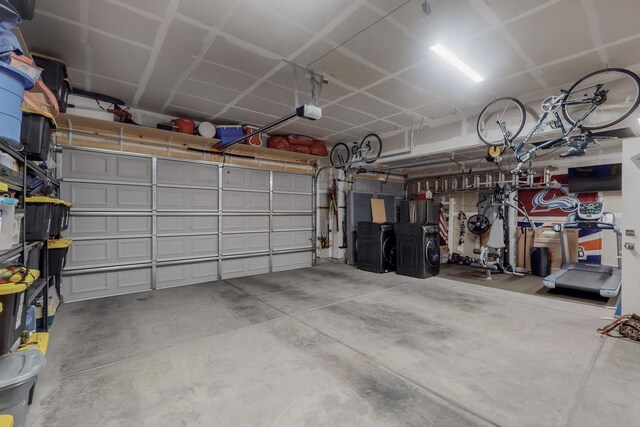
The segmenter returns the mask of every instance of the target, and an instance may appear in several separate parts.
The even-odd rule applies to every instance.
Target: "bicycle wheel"
[[[380,137],[376,134],[372,133],[364,137],[359,146],[360,157],[364,162],[368,163],[372,163],[376,161],[380,156],[382,149],[382,142]]]
[[[495,100],[488,104],[479,115],[476,128],[479,138],[486,144],[490,146],[497,146],[505,144],[505,136],[500,125],[503,124],[507,134],[507,138],[509,142],[513,141],[523,129],[526,119],[526,114],[524,106],[520,101],[512,97],[503,97]]]
[[[338,169],[343,167],[345,163],[348,163],[350,158],[350,148],[345,144],[340,142],[335,144],[332,149],[330,153],[330,161],[331,165]]]
[[[636,109],[640,102],[640,80],[637,75],[625,69],[614,68],[596,71],[577,81],[568,91],[563,101],[562,112],[568,122],[574,125],[582,119],[581,126],[586,129],[602,129],[613,125],[625,119]],[[583,119],[583,117],[595,104],[595,109]]]

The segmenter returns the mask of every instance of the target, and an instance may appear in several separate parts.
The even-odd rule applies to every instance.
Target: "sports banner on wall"
[[[566,217],[577,210],[579,202],[599,201],[599,196],[597,192],[573,193],[568,193],[568,174],[552,176],[550,181],[555,181],[562,185],[557,188],[524,189],[517,192],[520,205],[528,214],[538,227],[550,227],[556,224],[566,222]],[[579,262],[586,263],[600,264],[602,257],[602,230],[580,229],[578,241],[578,255]],[[519,216],[519,226],[527,227],[528,223],[525,218]]]

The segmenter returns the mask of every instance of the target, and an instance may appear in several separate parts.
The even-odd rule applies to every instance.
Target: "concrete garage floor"
[[[595,330],[611,312],[603,308],[505,291],[439,278],[421,280],[390,274],[380,275],[362,272],[346,265],[326,264],[319,267],[63,305],[55,320],[45,371],[39,377],[35,400],[30,410],[29,425],[66,426],[152,425],[157,426],[299,426],[314,425],[387,426],[402,425],[425,426],[566,426],[635,425],[640,417],[640,386],[640,345],[597,335]]]

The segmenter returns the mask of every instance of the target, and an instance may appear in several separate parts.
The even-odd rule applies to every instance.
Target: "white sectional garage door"
[[[199,283],[311,266],[313,262],[314,239],[314,197],[312,176],[215,164],[65,147],[62,158],[62,197],[74,203],[69,229],[65,234],[75,240],[69,253],[64,275],[63,294],[67,301],[109,296],[133,292]]]

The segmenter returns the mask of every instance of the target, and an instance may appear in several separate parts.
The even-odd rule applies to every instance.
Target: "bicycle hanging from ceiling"
[[[364,168],[364,164],[370,164],[376,161],[380,157],[382,150],[382,140],[376,133],[367,134],[359,143],[354,141],[351,147],[342,142],[335,144],[330,153],[330,162],[332,166],[343,171],[347,182],[353,183],[356,174],[369,172]]]
[[[612,68],[596,71],[580,79],[568,90],[560,90],[559,94],[553,95],[544,99],[541,105],[543,113],[538,120],[519,143],[514,142],[524,127],[526,119],[525,107],[518,99],[511,97],[498,98],[487,105],[480,114],[476,126],[478,136],[489,147],[488,156],[499,165],[506,149],[512,150],[518,165],[509,171],[515,175],[531,175],[530,171],[523,169],[523,164],[534,159],[540,149],[569,147],[560,157],[583,156],[587,148],[598,145],[597,138],[590,131],[606,128],[616,124],[630,116],[640,103],[640,78],[634,73],[625,69]],[[525,148],[534,134],[542,131],[547,127],[560,130],[561,136]],[[561,117],[560,111],[567,122],[571,126],[566,126]]]

